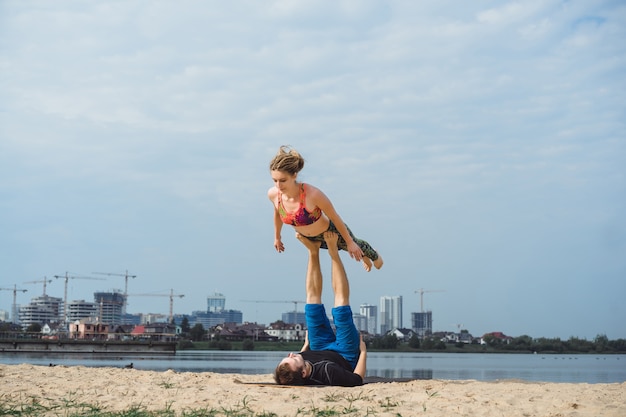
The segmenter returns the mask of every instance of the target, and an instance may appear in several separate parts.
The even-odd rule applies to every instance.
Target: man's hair
[[[282,363],[277,366],[274,373],[274,378],[276,383],[280,385],[304,385],[304,380],[301,370],[293,371],[288,363]]]

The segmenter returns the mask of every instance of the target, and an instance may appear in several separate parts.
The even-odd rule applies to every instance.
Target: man
[[[334,306],[332,314],[337,334],[332,329],[321,300],[322,294],[322,276],[319,256],[320,242],[312,241],[298,234],[298,239],[308,248],[309,256],[306,283],[306,299],[305,312],[307,331],[304,345],[299,353],[291,353],[279,363],[275,371],[274,378],[279,385],[318,385],[357,386],[362,385],[366,372],[366,346],[354,324],[349,299],[349,285],[346,273],[340,257],[337,243],[338,235],[333,232],[326,232],[324,236],[331,259],[332,284],[334,295]]]

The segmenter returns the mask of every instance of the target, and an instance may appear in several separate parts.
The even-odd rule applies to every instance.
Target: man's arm
[[[361,335],[360,344],[360,352],[358,361],[354,370],[354,373],[359,375],[364,381],[366,374],[366,370],[367,352],[366,345]]]
[[[310,350],[310,346],[308,336],[308,329],[305,333],[305,340],[303,345],[300,351],[301,352],[305,351]]]

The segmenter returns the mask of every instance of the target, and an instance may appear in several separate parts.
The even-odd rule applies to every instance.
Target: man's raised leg
[[[309,253],[308,265],[305,285],[306,291],[306,304],[322,304],[322,288],[323,284],[319,253],[321,242],[317,241],[312,241],[298,233],[296,233],[296,237],[307,249]]]
[[[331,232],[324,232],[324,238],[328,248],[328,252],[331,258],[332,284],[335,297],[335,307],[342,306],[348,306],[350,302],[349,301],[350,290],[346,272],[342,261],[340,257],[337,243],[338,239],[338,234]]]

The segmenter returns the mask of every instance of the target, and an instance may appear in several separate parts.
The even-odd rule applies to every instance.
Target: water
[[[392,353],[368,352],[367,376],[394,378],[493,381],[510,379],[540,382],[607,383],[626,383],[626,355],[593,355],[493,354],[414,353]],[[288,352],[208,351],[180,351],[171,356],[140,356],[114,357],[99,355],[56,354],[52,355],[0,353],[0,364],[17,364],[26,363],[38,365],[55,365],[99,367],[123,367],[132,362],[135,369],[162,371],[170,369],[180,372],[206,372],[252,374],[271,374],[275,366]]]

